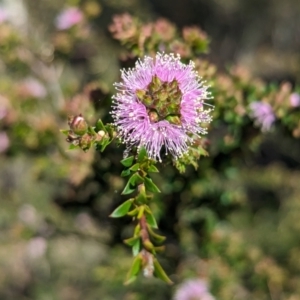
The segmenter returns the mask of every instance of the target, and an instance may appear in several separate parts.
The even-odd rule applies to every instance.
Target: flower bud
[[[79,146],[85,151],[87,151],[91,146],[93,141],[93,137],[87,133],[86,133],[80,138],[79,142]]]
[[[94,139],[96,142],[100,142],[104,137],[105,136],[105,132],[102,130],[100,131],[98,131],[97,134]]]
[[[81,136],[85,134],[87,132],[88,126],[86,122],[82,116],[81,114],[79,115],[74,117],[70,117],[68,122],[71,130],[76,134]]]
[[[179,117],[177,116],[172,116],[170,115],[166,117],[166,119],[169,123],[177,125],[181,125],[181,121]]]
[[[142,102],[143,102],[143,98],[145,97],[146,93],[146,91],[144,90],[138,89],[140,90],[136,90],[136,92],[135,92],[138,99]]]

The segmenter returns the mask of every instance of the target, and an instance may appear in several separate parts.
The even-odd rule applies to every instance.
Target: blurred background
[[[211,49],[199,55],[219,70],[213,79],[215,83],[237,66],[251,75],[248,84],[258,80],[277,88],[286,82],[290,82],[289,88],[299,90],[300,76],[300,0],[254,0],[250,1],[152,0],[0,0],[0,296],[1,300],[36,300],[122,299],[127,300],[172,299],[178,284],[189,278],[205,279],[214,298],[222,300],[300,300],[300,141],[278,121],[272,131],[264,134],[249,121],[226,127],[220,120],[215,120],[209,135],[209,157],[200,159],[198,171],[189,166],[182,176],[170,165],[163,166],[163,171],[154,178],[163,192],[155,198],[153,206],[161,232],[167,236],[166,251],[159,258],[175,285],[171,287],[156,279],[140,278],[130,286],[124,286],[123,282],[132,260],[130,249],[121,242],[130,236],[133,227],[129,219],[111,219],[107,216],[126,198],[119,196],[125,182],[119,175],[122,170],[120,163],[125,148],[113,146],[101,154],[94,151],[68,150],[68,145],[59,129],[67,129],[67,116],[82,113],[91,125],[99,118],[108,121],[114,82],[119,80],[120,68],[131,66],[136,57],[126,54],[122,43],[113,38],[109,28],[116,14],[128,13],[145,23],[167,20],[179,32],[187,26],[197,25],[207,34]],[[238,127],[238,135],[228,133]]]

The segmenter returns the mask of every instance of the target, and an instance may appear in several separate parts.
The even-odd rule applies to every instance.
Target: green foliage
[[[110,216],[113,218],[117,218],[125,216],[127,214],[131,207],[134,199],[130,199],[124,202],[114,210]]]
[[[144,180],[145,185],[146,189],[150,191],[151,192],[156,193],[160,193],[160,191],[158,187],[154,184],[151,178],[149,178],[145,177]]]
[[[157,259],[155,257],[154,259],[154,268],[155,272],[154,270],[156,276],[164,281],[169,284],[173,284],[173,283],[167,275],[160,264],[159,263]]]
[[[126,167],[131,167],[132,165],[134,160],[134,156],[129,156],[131,157],[126,158],[122,160],[121,159],[121,164]]]

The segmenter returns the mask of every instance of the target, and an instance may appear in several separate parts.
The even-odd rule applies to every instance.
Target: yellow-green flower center
[[[152,80],[147,87],[143,90],[136,90],[136,95],[140,102],[144,104],[147,108],[148,115],[151,122],[155,123],[162,120],[166,120],[172,124],[181,125],[180,114],[180,105],[182,97],[182,94],[177,81],[175,80],[168,82],[163,82],[155,75]]]

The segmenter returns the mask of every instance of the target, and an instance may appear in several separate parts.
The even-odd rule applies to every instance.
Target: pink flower
[[[259,101],[257,101],[250,104],[250,109],[251,111],[250,116],[255,119],[255,124],[261,127],[262,131],[264,132],[269,131],[274,122],[276,118],[273,111],[272,107],[268,103]]]
[[[34,237],[28,242],[27,247],[27,254],[30,259],[38,259],[42,257],[45,253],[47,249],[47,242],[45,238],[41,237]]]
[[[8,15],[6,11],[4,11],[6,10],[0,7],[0,24],[4,22],[8,19]]]
[[[181,63],[179,55],[157,53],[155,58],[146,56],[143,60],[137,60],[135,68],[121,71],[121,82],[115,84],[118,93],[114,96],[112,116],[119,136],[126,145],[128,150],[135,146],[139,147],[145,147],[150,158],[161,161],[161,151],[163,148],[166,154],[171,154],[175,159],[186,153],[196,137],[206,133],[206,128],[204,123],[209,123],[211,119],[210,113],[212,109],[205,109],[205,100],[209,99],[210,95],[205,86],[194,69],[194,63],[190,62],[188,65]]]
[[[55,23],[56,27],[60,30],[64,30],[68,29],[73,26],[79,23],[83,20],[83,13],[76,7],[71,7],[62,11],[57,17]]]
[[[27,77],[22,81],[19,89],[23,94],[23,96],[28,97],[40,98],[44,98],[47,94],[46,88],[44,86],[40,81],[32,77]]]
[[[192,279],[194,280],[189,280],[180,285],[175,294],[173,300],[215,300],[215,298],[209,293],[207,285],[205,281],[198,279]]]
[[[293,107],[299,107],[300,105],[300,94],[296,93],[292,93],[290,97],[290,105]]]

